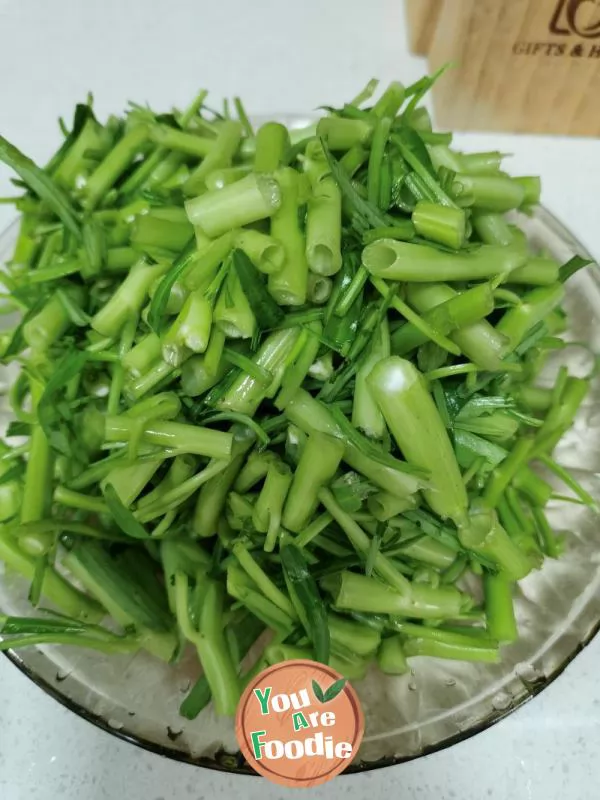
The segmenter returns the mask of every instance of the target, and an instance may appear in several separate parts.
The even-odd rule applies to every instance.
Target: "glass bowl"
[[[359,753],[349,772],[399,763],[442,748],[470,736],[500,720],[546,687],[590,640],[600,626],[600,554],[597,518],[585,507],[567,503],[553,503],[549,517],[555,530],[566,530],[568,547],[560,561],[545,561],[543,568],[520,582],[515,603],[520,635],[519,641],[502,649],[502,663],[487,665],[415,657],[410,675],[386,677],[374,669],[356,685],[365,713],[366,733]],[[217,718],[210,706],[193,722],[179,717],[178,707],[197,675],[198,665],[192,656],[173,668],[146,654],[109,656],[68,647],[44,646],[5,654],[20,670],[62,704],[109,733],[173,759],[230,772],[251,773],[237,747],[232,719]],[[590,372],[591,352],[600,352],[600,279],[596,267],[579,272],[568,284],[566,307],[570,313],[569,340],[588,344],[567,348],[569,367],[576,375]],[[557,460],[569,467],[591,494],[600,498],[600,379],[596,380],[570,431],[556,449]],[[586,257],[585,250],[551,214],[539,208],[532,217],[518,218],[533,244],[563,262],[577,253]],[[7,573],[0,582],[0,610],[10,614],[30,614],[26,581]],[[0,266],[11,255],[18,230],[15,223],[0,238]],[[15,372],[2,367],[0,379],[5,385],[14,379]],[[5,404],[0,409],[2,426],[9,420]]]

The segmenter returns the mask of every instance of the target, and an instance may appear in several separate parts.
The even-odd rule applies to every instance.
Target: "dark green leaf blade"
[[[10,356],[14,356],[26,348],[27,344],[24,338],[23,332],[28,321],[34,317],[41,309],[44,305],[45,299],[43,296],[38,298],[28,310],[20,319],[18,325],[14,328],[4,351],[0,357],[5,364]]]
[[[361,228],[365,229],[379,227],[394,226],[394,220],[381,212],[378,208],[360,196],[337,159],[333,156],[324,139],[319,138],[333,178],[338,185],[342,194],[358,219]]]
[[[23,478],[24,468],[21,463],[17,463],[0,476],[0,486],[15,480],[19,480]]]
[[[36,165],[33,161],[0,135],[0,160],[17,173],[27,185],[61,220],[70,232],[74,234],[77,238],[81,237],[80,225],[76,212],[65,193],[56,185],[51,177]]]
[[[5,438],[17,437],[22,436],[29,436],[31,433],[31,424],[17,420],[11,420],[8,426],[5,434]]]
[[[72,127],[71,131],[66,134],[66,137],[60,147],[45,166],[45,172],[52,175],[63,160],[83,129],[88,119],[95,120],[91,105],[78,103],[75,108]]]
[[[402,122],[409,123],[413,112],[424,96],[431,88],[438,79],[452,66],[452,62],[447,62],[432,75],[427,75],[418,80],[410,86],[406,87],[405,96],[411,98],[402,115]]]
[[[171,290],[177,280],[183,276],[191,264],[196,254],[196,245],[193,236],[175,260],[169,270],[162,278],[153,296],[148,315],[148,324],[156,333],[160,333],[161,321],[166,312],[167,305],[170,295]]]
[[[29,589],[28,599],[32,606],[37,607],[41,599],[42,589],[46,572],[48,565],[48,558],[47,554],[37,557],[33,579]]]
[[[5,616],[0,618],[0,633],[3,635],[25,635],[23,634],[35,635],[58,632],[65,633],[74,633],[83,632],[94,628],[77,619],[66,618]]]
[[[142,540],[150,538],[144,527],[135,518],[131,512],[121,501],[115,489],[111,484],[107,484],[104,489],[104,497],[108,506],[111,515],[116,523],[123,532],[132,538]]]
[[[344,441],[356,447],[364,454],[381,464],[401,472],[419,477],[426,481],[430,475],[423,469],[399,460],[387,452],[380,446],[359,432],[352,424],[337,404],[327,406],[329,411],[340,429],[341,437]]]
[[[326,664],[329,660],[330,648],[330,636],[326,608],[316,583],[309,571],[307,563],[301,550],[294,545],[288,544],[281,548],[280,553],[285,577],[292,601],[313,645],[316,660]]]
[[[88,353],[84,351],[69,352],[56,364],[53,373],[46,385],[38,404],[38,419],[48,439],[52,441],[53,427],[58,421],[61,413],[57,400],[59,395],[65,388],[69,381],[81,372],[89,357]]]
[[[407,128],[399,135],[394,135],[391,139],[405,160],[421,179],[437,204],[448,207],[457,208],[456,204],[443,189],[438,180],[434,177],[435,173],[426,149],[417,133]]]
[[[268,291],[261,275],[245,252],[239,249],[234,249],[232,253],[232,261],[242,287],[256,320],[258,327],[262,330],[274,329],[280,323],[284,316],[284,312],[271,296]]]
[[[376,559],[380,549],[380,536],[377,532],[372,538],[370,544],[365,567],[365,573],[368,577],[372,575]]]
[[[584,258],[578,255],[576,255],[560,267],[559,272],[559,279],[563,284],[577,272],[593,263],[592,259]]]

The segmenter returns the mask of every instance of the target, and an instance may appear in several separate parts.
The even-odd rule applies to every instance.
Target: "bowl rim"
[[[104,717],[89,710],[83,705],[64,694],[51,682],[42,677],[22,660],[17,651],[7,650],[2,653],[24,676],[62,706],[106,733],[122,741],[149,752],[177,762],[225,773],[259,777],[248,765],[240,752],[232,753],[220,748],[213,757],[195,756],[155,742],[131,731],[125,726],[119,729],[112,727]],[[583,652],[600,631],[600,618],[586,636],[563,661],[549,675],[545,675],[534,682],[526,685],[526,691],[505,709],[494,710],[484,719],[465,730],[447,737],[415,754],[385,757],[375,761],[352,763],[341,775],[351,775],[402,764],[445,750],[492,727],[505,718],[514,713],[552,684],[578,655]],[[598,264],[578,238],[544,206],[538,206],[533,213],[558,236],[569,243],[581,255],[592,260],[591,266],[598,268]],[[4,238],[17,224],[18,218],[0,232],[0,239]]]

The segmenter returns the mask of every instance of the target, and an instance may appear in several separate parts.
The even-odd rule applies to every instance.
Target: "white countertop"
[[[307,111],[323,103],[346,101],[374,75],[385,81],[396,78],[408,83],[424,72],[424,62],[407,55],[401,4],[398,0],[333,0],[292,3],[287,0],[217,0],[102,0],[0,0],[0,131],[34,158],[44,161],[59,142],[56,119],[61,113],[69,120],[74,104],[94,89],[98,114],[121,109],[130,98],[161,108],[184,104],[201,87],[208,87],[216,98],[241,94],[250,113]],[[494,728],[440,753],[397,767],[339,779],[330,785],[306,793],[309,797],[393,797],[422,800],[506,800],[597,800],[600,781],[600,680],[600,642],[597,638],[550,688]],[[0,799],[5,800],[117,800],[162,800],[290,797],[290,793],[258,779],[235,777],[173,763],[119,741],[66,711],[0,657]],[[476,149],[497,149],[515,154],[509,166],[517,173],[540,174],[544,182],[544,202],[597,256],[600,252],[600,140],[474,134],[457,137],[462,147]],[[7,171],[0,166],[0,196],[12,194]],[[12,208],[0,204],[0,231],[13,218]]]

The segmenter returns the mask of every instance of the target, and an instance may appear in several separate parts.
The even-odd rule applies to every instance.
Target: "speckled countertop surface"
[[[99,115],[121,108],[128,99],[147,100],[159,107],[183,103],[201,86],[208,86],[216,96],[241,94],[252,113],[308,111],[324,101],[344,101],[372,76],[409,82],[423,73],[423,62],[407,55],[400,0],[373,0],[369,2],[261,0],[252,4],[241,0],[105,0],[100,4],[79,0],[0,0],[0,130],[34,157],[44,161],[58,141],[55,121],[93,88]],[[597,638],[550,688],[497,726],[451,749],[401,766],[336,780],[330,785],[305,793],[312,798],[357,797],[438,800],[598,800],[600,780],[600,642]],[[257,779],[234,777],[170,762],[112,738],[65,710],[28,681],[7,660],[0,658],[0,800],[118,800],[221,800],[240,796],[272,800],[292,794]],[[600,140],[471,135],[458,137],[461,146],[514,153],[511,169],[543,176],[545,203],[597,256],[600,252],[600,219],[597,199],[600,182]],[[0,196],[9,194],[8,173],[0,167]],[[12,210],[0,204],[0,230],[12,219]]]

